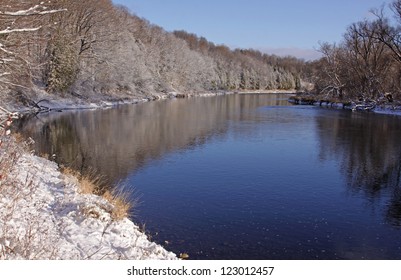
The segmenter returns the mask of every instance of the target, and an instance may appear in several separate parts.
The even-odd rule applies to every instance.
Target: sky
[[[373,16],[369,11],[373,8],[380,8],[383,4],[388,6],[391,0],[111,0],[116,4],[124,5],[133,13],[169,31],[182,30],[201,36],[216,44],[223,44],[233,48],[248,48],[257,49],[267,53],[281,55],[291,55],[308,60],[316,58],[321,54],[317,51],[320,42],[339,43],[348,26],[353,23]],[[387,15],[391,15],[387,8]]]

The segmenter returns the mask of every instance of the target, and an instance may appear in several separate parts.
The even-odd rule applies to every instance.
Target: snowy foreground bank
[[[12,185],[0,184],[0,259],[162,259],[176,259],[175,254],[167,251],[159,245],[149,241],[144,233],[140,232],[138,227],[127,218],[120,220],[112,219],[111,212],[113,205],[103,198],[92,194],[79,194],[78,182],[75,178],[61,174],[55,163],[23,152],[18,158],[10,175]]]

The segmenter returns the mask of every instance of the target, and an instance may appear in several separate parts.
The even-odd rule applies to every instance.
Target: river
[[[401,259],[401,117],[308,106],[294,106],[287,102],[288,96],[283,94],[239,94],[223,96],[171,99],[100,110],[89,110],[44,114],[20,123],[22,133],[35,139],[35,148],[38,154],[54,155],[57,162],[84,172],[91,169],[102,175],[109,184],[132,189],[132,201],[139,201],[132,212],[134,222],[143,225],[153,240],[176,253],[187,253],[191,259]]]

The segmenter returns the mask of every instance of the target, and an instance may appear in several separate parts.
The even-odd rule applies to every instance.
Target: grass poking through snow
[[[134,198],[133,199],[134,193],[131,188],[123,186],[119,186],[111,187],[105,185],[105,181],[103,177],[98,175],[95,171],[90,171],[83,175],[78,172],[73,170],[69,168],[63,168],[62,172],[66,175],[76,177],[78,181],[79,192],[83,194],[92,194],[97,195],[102,197],[106,200],[112,205],[112,209],[109,211],[111,216],[113,220],[121,220],[125,218],[130,218],[133,209],[138,202],[138,199]]]

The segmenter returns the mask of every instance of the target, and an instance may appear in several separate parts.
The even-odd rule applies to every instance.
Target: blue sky
[[[121,4],[129,8],[131,12],[150,21],[162,27],[167,31],[182,30],[202,36],[216,44],[224,44],[232,48],[251,48],[281,55],[289,54],[308,59],[316,57],[315,49],[319,47],[319,42],[339,42],[347,28],[350,24],[371,16],[369,12],[370,8],[378,8],[383,4],[390,4],[392,0],[190,0],[111,0],[117,4]]]

